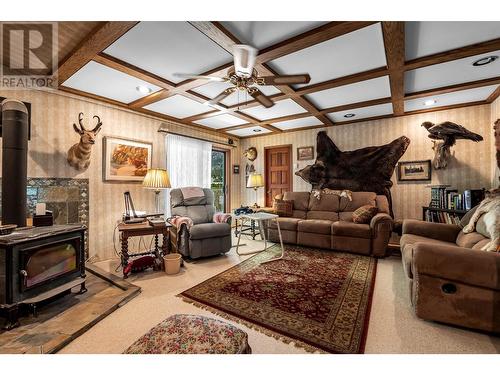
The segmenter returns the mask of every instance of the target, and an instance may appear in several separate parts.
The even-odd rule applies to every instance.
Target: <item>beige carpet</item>
[[[404,277],[400,258],[393,256],[379,261],[365,353],[500,353],[500,338],[466,330],[420,320],[414,316],[409,304],[408,286]],[[175,295],[236,264],[246,257],[239,257],[233,248],[227,255],[185,264],[185,268],[178,275],[170,276],[160,272],[146,272],[133,276],[128,280],[142,288],[141,294],[106,318],[84,334],[62,349],[60,353],[120,353],[139,337],[155,325],[170,315],[178,313],[200,314],[220,318],[206,311],[184,302]],[[306,353],[292,344],[285,344],[265,335],[232,322],[249,333],[249,340],[253,353]],[[96,264],[108,271],[114,272],[119,261],[115,260]],[[241,250],[245,252],[263,244],[258,241],[244,240],[249,245]]]

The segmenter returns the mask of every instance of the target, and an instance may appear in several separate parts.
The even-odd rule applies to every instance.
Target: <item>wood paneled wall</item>
[[[89,237],[90,255],[102,259],[114,257],[113,242],[113,231],[124,210],[123,191],[130,190],[137,209],[152,211],[154,207],[154,191],[143,189],[140,183],[102,182],[102,137],[107,135],[124,137],[153,142],[153,166],[165,167],[164,134],[156,132],[161,124],[168,122],[145,115],[139,114],[110,105],[58,91],[12,91],[0,91],[0,96],[26,101],[32,103],[32,138],[29,144],[28,177],[56,177],[89,178],[90,209],[89,214]],[[103,125],[97,142],[93,148],[90,168],[86,172],[80,173],[68,166],[66,160],[67,150],[80,139],[72,128],[72,124],[77,121],[79,112],[84,112],[86,121],[96,114],[102,119]],[[177,133],[199,137],[211,141],[227,141],[227,137],[216,135],[175,123],[168,123],[169,130]],[[231,208],[240,204],[240,180],[230,173],[230,183],[232,187],[231,200]],[[239,164],[241,151],[236,140],[237,147],[230,148],[231,164]]]
[[[480,134],[486,139],[482,143],[460,140],[452,149],[453,157],[446,170],[432,171],[432,184],[449,184],[461,190],[468,188],[490,188],[492,177],[492,164],[493,160],[490,104],[477,106],[373,121],[369,121],[340,126],[326,128],[327,133],[341,150],[351,150],[368,146],[385,144],[403,135],[411,138],[411,144],[401,160],[419,160],[432,159],[433,155],[431,140],[427,136],[427,131],[419,125],[425,121],[439,122],[452,121],[465,126],[469,129]],[[242,139],[241,145],[242,151],[251,146],[258,148],[258,158],[253,162],[257,172],[264,173],[264,146],[293,144],[294,154],[294,172],[315,161],[297,161],[297,147],[314,145],[316,153],[316,135],[322,128],[302,131]],[[393,175],[394,185],[392,189],[395,214],[396,218],[421,218],[421,206],[429,204],[430,199],[430,189],[425,187],[430,182],[398,182]],[[253,190],[245,188],[243,174],[242,177],[242,202],[250,205],[255,199]],[[311,186],[298,176],[294,176],[293,191],[309,191]],[[259,205],[264,203],[264,190],[259,188]],[[243,171],[248,160],[242,157],[241,165]]]

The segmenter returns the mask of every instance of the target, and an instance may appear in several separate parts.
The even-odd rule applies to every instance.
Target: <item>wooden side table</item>
[[[128,275],[125,271],[126,266],[127,267],[130,257],[133,257],[147,255],[154,255],[159,262],[163,265],[162,256],[168,254],[170,249],[170,242],[169,240],[171,224],[165,223],[161,225],[150,226],[146,221],[145,223],[133,224],[128,224],[122,223],[118,225],[118,231],[120,232],[121,248],[121,263],[123,271],[123,277],[127,279]],[[142,236],[146,236],[149,235],[154,235],[155,239],[154,248],[148,251],[129,254],[128,241],[129,237]],[[160,251],[158,235],[162,234],[162,242],[161,249]]]

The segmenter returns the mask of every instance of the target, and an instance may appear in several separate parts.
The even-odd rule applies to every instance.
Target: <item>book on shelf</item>
[[[469,189],[461,193],[456,189],[450,187],[450,185],[428,185],[431,189],[431,200],[428,207],[424,207],[424,220],[432,222],[455,224],[459,223],[462,216],[468,211],[480,203],[484,199],[485,193],[485,189]]]

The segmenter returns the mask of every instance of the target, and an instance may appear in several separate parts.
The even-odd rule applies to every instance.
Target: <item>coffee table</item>
[[[238,215],[234,215],[234,217],[240,220],[242,225],[244,225],[245,221],[252,220],[258,223],[260,232],[263,233],[262,227],[264,221],[268,221],[275,220],[277,225],[281,248],[281,252],[280,256],[263,262],[261,263],[265,263],[282,259],[284,255],[284,249],[280,227],[278,217],[279,219],[279,215],[269,213],[261,212],[255,213]],[[244,253],[240,253],[239,250],[241,236],[241,232],[240,230],[236,247],[236,251],[238,255],[247,255],[257,253],[259,253],[268,249],[267,244],[267,237],[264,233],[264,247],[263,249]]]

